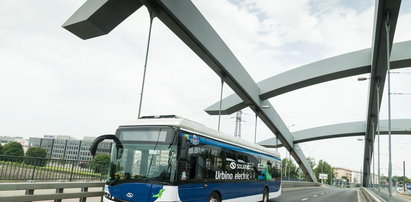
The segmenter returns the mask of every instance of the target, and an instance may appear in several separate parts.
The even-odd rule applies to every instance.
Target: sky
[[[82,0],[65,1],[61,0],[3,0],[0,9],[0,126],[1,136],[41,137],[45,135],[69,135],[80,139],[84,136],[96,136],[114,133],[119,125],[133,123],[137,118],[149,22],[148,10],[143,6],[107,35],[83,41],[60,26],[86,1]],[[331,0],[327,1],[311,0],[292,0],[288,1],[266,0],[253,1],[249,0],[192,0],[195,5],[213,27],[256,82],[303,65],[333,56],[371,47],[374,13],[374,1],[368,0],[355,1]],[[142,109],[142,115],[175,114],[217,129],[218,117],[209,115],[203,110],[220,99],[220,78],[159,20],[154,19]],[[331,124],[365,120],[369,81],[358,82],[356,76],[315,85],[287,93],[269,100],[292,132]],[[363,157],[364,142],[355,137],[315,141],[300,144],[306,156],[327,161],[333,166],[361,170]],[[394,70],[401,73],[392,75],[392,93],[406,93],[392,96],[392,118],[411,118],[411,85],[411,68]],[[406,175],[411,177],[411,155],[408,151],[411,136],[393,136],[393,175],[402,175],[402,160],[407,163]],[[411,40],[411,3],[403,0],[394,40],[396,42]],[[251,109],[243,109],[242,139],[253,141],[254,137],[255,115]],[[222,116],[221,131],[233,136],[235,123],[234,114]],[[386,175],[388,162],[388,145],[386,137],[381,137],[381,172]],[[258,120],[257,141],[261,141],[275,136]],[[387,95],[384,91],[380,117],[387,119]],[[223,97],[234,92],[225,84]],[[280,148],[280,152],[284,158],[286,151]]]

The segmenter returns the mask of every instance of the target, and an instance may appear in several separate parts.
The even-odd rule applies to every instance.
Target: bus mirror
[[[95,156],[97,149],[99,143],[107,139],[112,139],[116,144],[117,154],[117,158],[121,158],[123,150],[123,146],[120,140],[114,135],[103,135],[98,137],[93,141],[93,142],[90,148],[90,154],[93,156]]]

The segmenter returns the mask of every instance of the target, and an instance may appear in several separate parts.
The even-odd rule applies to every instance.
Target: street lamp
[[[288,156],[289,154],[288,165],[289,163],[288,167],[289,173],[288,177],[288,181],[290,181],[291,173],[291,155],[289,152]],[[296,125],[294,124],[291,125],[287,127],[288,129]]]
[[[377,112],[374,120],[373,121],[373,125],[376,121],[377,127],[377,134],[378,140],[377,138],[378,146],[378,166],[377,164],[378,170],[378,192],[380,192],[380,126],[379,121],[380,103],[380,80],[378,79],[376,80],[377,106]],[[371,78],[363,77],[358,77],[357,80],[360,81],[364,81],[369,79]],[[374,130],[374,125],[372,126],[373,130]],[[374,136],[373,139],[374,140],[375,140]],[[373,154],[374,156],[374,151]],[[375,163],[375,160],[374,161]]]
[[[386,52],[387,56],[386,60],[387,60],[387,74],[388,100],[388,132],[389,152],[389,163],[388,168],[389,186],[389,196],[392,197],[392,189],[391,191],[392,185],[392,167],[391,140],[391,107],[390,80],[390,40],[389,36],[390,30],[389,17],[389,13],[388,13],[385,21],[386,37],[387,47],[386,45],[387,50]]]

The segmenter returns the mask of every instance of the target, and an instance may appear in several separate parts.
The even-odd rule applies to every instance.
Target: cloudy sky
[[[3,0],[0,9],[0,118],[1,136],[40,137],[44,135],[69,135],[77,138],[113,133],[119,125],[133,123],[137,116],[149,20],[148,12],[143,6],[108,35],[88,40],[81,40],[60,26],[86,1],[82,0],[65,1],[61,0]],[[371,47],[374,12],[374,1],[368,0],[331,0],[327,1],[311,0],[293,0],[287,1],[261,0],[257,1],[245,0],[194,0],[193,2],[230,48],[256,82],[302,65],[348,52]],[[142,115],[175,114],[204,124],[212,128],[217,128],[218,117],[209,115],[202,110],[219,100],[220,78],[159,20],[154,21]],[[368,81],[357,82],[357,77],[350,77],[301,89],[269,99],[291,131],[338,123],[366,120],[366,113]],[[333,165],[357,170],[361,170],[364,143],[354,138],[340,138],[301,144],[305,155],[325,160]],[[393,174],[402,175],[402,161],[408,162],[407,176],[411,176],[411,155],[408,148],[411,143],[411,136],[393,136]],[[403,1],[394,42],[411,40],[411,2]],[[411,95],[392,95],[392,118],[411,118]],[[403,73],[392,75],[392,92],[411,93],[411,68],[396,70]],[[254,113],[249,109],[244,109],[242,138],[251,141],[254,137]],[[235,124],[233,115],[222,116],[222,131],[232,136]],[[272,133],[258,120],[257,141],[273,137]],[[386,174],[388,152],[387,141],[385,136],[382,140],[382,171]],[[382,102],[381,118],[387,119],[387,95]],[[224,97],[234,92],[225,85]],[[286,151],[279,149],[284,157]]]

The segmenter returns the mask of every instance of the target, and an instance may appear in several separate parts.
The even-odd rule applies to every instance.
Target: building
[[[361,184],[362,182],[362,173],[363,172],[359,171],[352,170],[352,180],[349,182],[356,184]]]
[[[11,142],[17,142],[21,144],[22,144],[23,148],[24,146],[28,146],[27,144],[27,140],[22,138],[23,137],[14,137],[4,136],[0,136],[0,144],[3,145],[4,145]]]
[[[23,137],[14,137],[4,136],[0,136],[0,145],[4,145],[11,142],[16,142],[20,143],[23,147],[24,152],[26,152],[28,148],[28,141],[27,139],[23,139]]]
[[[341,179],[339,180],[345,179],[349,182],[352,182],[353,178],[352,177],[352,170],[344,168],[335,167],[334,170],[334,178],[337,179]]]
[[[29,147],[41,147],[47,151],[47,156],[53,159],[77,160],[82,161],[91,161],[93,156],[90,156],[89,152],[92,142],[95,138],[88,137],[84,140],[76,140],[69,136],[56,136],[58,137],[48,135],[48,136],[43,138],[29,137]],[[98,146],[96,154],[103,154],[101,153],[110,154],[111,152],[112,142],[107,141],[103,141]]]

